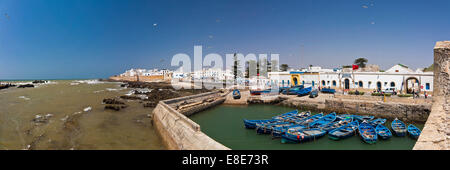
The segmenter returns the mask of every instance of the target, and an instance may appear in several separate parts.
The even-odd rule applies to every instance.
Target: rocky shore
[[[48,81],[46,80],[35,80],[30,83],[26,84],[15,84],[11,83],[3,84],[0,83],[0,90],[5,89],[12,87],[23,88],[32,88],[36,86],[33,84],[41,84],[48,83]]]
[[[175,90],[170,83],[164,82],[133,82],[128,82],[121,82],[123,83],[119,86],[131,89],[129,94],[125,95],[117,96],[114,98],[109,98],[102,100],[105,105],[105,109],[119,111],[128,107],[127,102],[131,102],[136,101],[142,104],[143,107],[150,108],[154,108],[161,100],[165,100],[175,98],[208,92],[212,90],[200,89],[185,89]]]

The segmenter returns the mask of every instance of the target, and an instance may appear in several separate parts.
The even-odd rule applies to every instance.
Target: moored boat
[[[340,115],[336,115],[336,120],[342,120],[348,118],[353,118],[354,116],[355,115],[347,114],[338,114]]]
[[[353,115],[354,119],[358,121],[360,122],[358,123],[362,123],[365,119],[367,122],[370,122],[373,118],[374,120],[374,116],[364,115]]]
[[[298,113],[299,114],[293,116],[286,119],[285,121],[294,123],[299,121],[300,120],[304,119],[311,116],[311,112],[307,111],[308,112],[304,112]]]
[[[385,140],[391,138],[392,136],[392,134],[390,130],[386,127],[381,124],[378,124],[375,129],[376,129],[377,134],[380,138]]]
[[[409,136],[415,139],[416,139],[420,136],[421,132],[421,130],[415,126],[411,124],[407,127],[407,131],[409,135]]]
[[[319,126],[319,128],[328,132],[332,131],[333,130],[346,125],[352,122],[353,122],[353,118],[348,118],[341,120],[332,122],[324,125]]]
[[[323,117],[323,113],[318,113],[320,114],[313,115],[309,117],[302,120],[297,120],[295,123],[307,126],[308,124],[317,120]]]
[[[372,144],[376,143],[377,139],[377,134],[375,128],[366,121],[363,121],[359,126],[358,128],[359,134],[364,142],[369,143],[367,144]]]
[[[336,113],[331,113],[315,121],[308,124],[308,127],[311,128],[317,128],[323,125],[325,125],[332,122],[336,119]]]
[[[273,128],[278,127],[288,126],[293,125],[293,123],[287,122],[274,122],[276,123],[262,124],[257,124],[256,132],[259,134],[271,134],[273,129]]]
[[[329,93],[333,94],[337,91],[335,89],[327,88],[322,88],[321,91],[323,93]]]
[[[283,120],[283,121],[287,119],[297,115],[298,114],[298,110],[294,110],[277,116],[272,117],[272,119],[279,120]]]
[[[238,89],[234,89],[236,90],[233,90],[232,94],[234,99],[240,99],[241,97],[240,91]]]
[[[358,129],[359,125],[358,121],[352,121],[352,122],[346,125],[339,128],[333,130],[328,133],[328,137],[331,139],[336,140],[344,139],[352,136],[355,134],[357,129]]]
[[[395,120],[391,122],[391,127],[393,131],[396,136],[405,136],[406,134],[406,130],[407,132],[406,126],[402,121],[397,118],[395,118]]]
[[[271,119],[257,120],[250,120],[244,119],[243,122],[244,120],[244,124],[245,128],[250,129],[255,129],[257,124],[266,123],[273,123],[279,121],[275,119]]]
[[[371,125],[375,127],[378,125],[383,125],[386,121],[386,119],[378,118],[376,119],[375,119],[371,121],[370,122]]]
[[[290,128],[292,129],[288,129],[286,133],[283,136],[282,134],[282,138],[281,142],[284,143],[301,143],[303,142],[315,140],[325,135],[326,133],[326,131],[318,129],[298,129]]]
[[[286,126],[282,126],[273,128],[272,133],[273,138],[278,138],[285,134],[288,129],[298,130],[303,129],[307,128],[306,127],[306,126],[298,124],[293,124],[295,125]]]
[[[298,90],[300,91],[296,91],[298,92],[296,93],[298,97],[305,96],[306,95],[310,95],[308,94],[312,91],[312,87],[307,87],[309,88],[305,88]]]

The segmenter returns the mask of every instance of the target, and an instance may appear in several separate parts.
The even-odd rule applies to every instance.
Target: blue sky
[[[433,48],[436,41],[450,40],[450,1],[446,0],[421,1],[407,0],[237,0],[58,0],[0,0],[0,79],[46,79],[69,78],[101,78],[120,73],[129,68],[164,68],[169,66],[172,56],[178,53],[186,53],[192,56],[194,45],[203,45],[203,54],[217,53],[223,56],[228,53],[279,53],[281,62],[297,67],[311,64],[331,68],[350,64],[358,57],[366,57],[370,64],[377,64],[386,69],[397,63],[402,63],[414,68],[429,66],[433,61]]]

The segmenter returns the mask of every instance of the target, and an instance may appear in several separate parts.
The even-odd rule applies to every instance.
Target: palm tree
[[[358,65],[359,67],[364,68],[366,67],[366,63],[369,61],[365,58],[357,58],[354,62],[354,64]]]

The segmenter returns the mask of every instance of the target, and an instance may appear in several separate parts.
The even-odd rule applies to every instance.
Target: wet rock
[[[13,84],[9,84],[11,83],[7,84],[0,84],[0,91],[2,89],[6,89],[10,87],[14,87],[17,85]]]
[[[120,96],[121,99],[132,100],[142,100],[142,98],[138,96],[131,96],[123,95],[125,96]]]
[[[31,120],[35,123],[48,123],[49,119],[51,116],[47,116],[46,114],[46,116],[42,116],[40,114],[36,115],[34,119]]]
[[[23,85],[19,85],[17,88],[31,88],[36,87],[32,84],[27,84]]]
[[[156,107],[157,103],[153,102],[146,102],[148,103],[144,103],[143,106],[146,107]]]
[[[36,84],[48,83],[46,82],[48,81],[43,80],[35,80],[31,83]]]
[[[107,99],[103,99],[103,103],[106,104],[120,104],[124,105],[125,103],[122,101],[115,99],[105,98]]]
[[[129,106],[126,105],[106,105],[105,108],[106,109],[118,111],[120,111],[120,110],[125,108]]]

